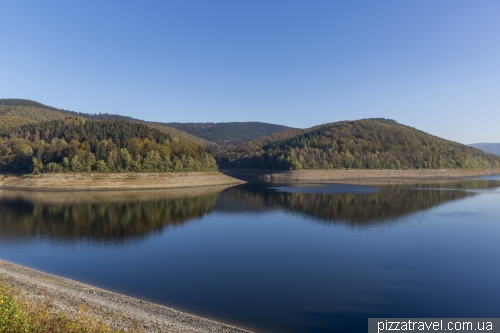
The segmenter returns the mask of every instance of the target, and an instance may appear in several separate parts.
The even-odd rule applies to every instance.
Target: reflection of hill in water
[[[450,201],[462,199],[476,194],[472,192],[464,191],[466,189],[482,189],[500,187],[500,182],[496,181],[479,181],[410,183],[410,182],[381,186],[377,193],[357,194],[333,194],[311,193],[307,194],[272,191],[265,191],[261,186],[245,185],[230,188],[222,192],[218,200],[215,210],[229,212],[233,211],[235,206],[245,207],[251,207],[251,210],[279,208],[314,217],[325,222],[340,222],[358,225],[365,225],[389,220],[422,210],[428,209]],[[236,206],[234,200],[241,202]],[[435,189],[448,189],[446,190],[433,190]]]
[[[86,238],[99,241],[110,239],[119,241],[134,237],[140,237],[169,226],[177,226],[195,218],[201,217],[213,209],[219,192],[213,189],[203,194],[191,195],[182,194],[170,195],[163,193],[139,193],[134,196],[124,196],[114,193],[110,193],[107,198],[102,194],[96,194],[99,200],[85,193],[81,199],[79,194],[71,194],[71,198],[54,195],[42,201],[40,194],[22,194],[14,195],[6,192],[0,193],[0,234],[14,237],[32,235],[64,240]]]
[[[475,195],[474,191],[463,191],[500,187],[500,181],[489,181],[473,180],[458,182],[429,182],[425,183],[379,184],[380,190],[376,193],[358,194],[288,193],[269,189],[265,186],[248,184],[242,186],[161,191],[156,191],[97,193],[53,193],[0,191],[0,235],[4,237],[24,237],[30,235],[57,240],[70,240],[87,239],[95,241],[109,240],[120,241],[138,237],[142,237],[170,226],[177,226],[215,211],[240,214],[277,209],[287,210],[315,218],[320,221],[331,223],[346,223],[359,226],[385,221],[437,206],[441,204]]]

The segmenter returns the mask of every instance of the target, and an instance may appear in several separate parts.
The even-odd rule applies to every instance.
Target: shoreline
[[[78,203],[84,201],[90,203],[101,203],[124,202],[131,200],[136,201],[142,201],[164,199],[170,199],[187,198],[213,194],[217,194],[235,185],[230,184],[228,185],[216,185],[195,187],[183,188],[161,189],[153,189],[114,191],[99,190],[75,191],[68,189],[57,191],[45,190],[25,190],[21,188],[11,189],[4,189],[0,188],[0,198],[19,199],[30,201],[34,200],[44,203],[61,203],[65,204]]]
[[[113,173],[109,174],[93,173],[49,173],[37,175],[24,175],[0,174],[0,190],[46,191],[115,191],[148,190],[177,189],[216,186],[236,185],[245,183],[244,181],[225,175],[217,171],[210,171],[206,172],[155,173]]]
[[[62,173],[34,175],[19,175],[0,173],[0,190],[10,190],[54,192],[73,191],[133,191],[182,189],[238,185],[251,182],[277,183],[323,181],[351,181],[374,180],[399,181],[418,180],[441,180],[465,178],[500,174],[500,168],[490,168],[486,169],[413,169],[407,170],[373,169],[340,169],[330,170],[316,169],[294,170],[228,169],[220,171],[167,173],[113,173],[109,174],[91,173]]]
[[[403,181],[412,180],[440,180],[465,178],[500,174],[500,168],[489,168],[487,169],[418,169],[402,170],[380,169],[343,169],[325,170],[321,169],[287,170],[269,170],[247,169],[232,169],[222,170],[221,172],[229,176],[246,181],[259,181],[269,183],[303,182],[320,181],[348,181],[371,180]]]
[[[234,333],[249,333],[250,331],[216,321],[180,311],[164,306],[95,287],[89,285],[8,262],[0,259],[0,277],[5,283],[13,285],[19,290],[22,296],[32,302],[43,303],[52,302],[53,310],[67,312],[77,316],[79,305],[85,305],[91,311],[87,312],[96,319],[114,328],[132,332],[136,331],[156,333],[172,332],[181,333],[192,333],[196,332],[203,333],[219,332]]]

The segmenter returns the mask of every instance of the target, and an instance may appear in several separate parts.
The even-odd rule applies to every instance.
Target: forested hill
[[[470,144],[470,146],[477,148],[487,153],[496,154],[494,155],[500,156],[500,143],[476,143],[474,144]]]
[[[137,122],[117,120],[92,120],[76,117],[27,124],[0,131],[0,170],[12,172],[32,172],[36,174],[42,172],[148,172],[217,170],[217,166],[210,150],[192,141],[182,141],[159,130]]]
[[[79,113],[71,111],[63,110],[41,104],[33,101],[21,99],[0,99],[0,131],[12,127],[19,126],[25,124],[56,119],[61,119],[67,117],[72,117],[79,116]]]
[[[300,131],[289,131],[262,138],[216,154],[217,163],[222,168],[311,169],[357,168],[362,169],[462,168],[481,167],[500,167],[500,157],[485,153],[478,149],[455,142],[449,141],[387,119],[364,119],[356,121],[345,121],[326,124]]]
[[[257,139],[257,138],[290,129],[286,126],[257,122],[202,123],[172,123],[150,122],[130,117],[114,114],[105,113],[101,114],[93,114],[71,111],[48,106],[38,102],[24,99],[0,99],[0,131],[13,127],[38,122],[57,119],[63,119],[67,117],[79,117],[96,120],[120,120],[144,123],[181,140],[194,141],[203,146],[209,148],[214,152]]]
[[[166,126],[160,123],[148,122],[130,117],[106,113],[102,114],[91,114],[60,109],[42,104],[34,101],[23,99],[0,99],[0,131],[13,127],[17,127],[21,125],[44,121],[58,119],[63,119],[67,117],[79,117],[96,120],[120,120],[144,123],[159,130],[168,134],[174,138],[178,138],[181,140],[193,141],[216,152],[220,147],[216,144],[192,135],[172,127]]]
[[[215,143],[219,145],[224,149],[257,139],[261,137],[291,129],[290,127],[280,125],[258,122],[227,122],[223,123],[165,123],[165,125],[176,128],[180,130]]]

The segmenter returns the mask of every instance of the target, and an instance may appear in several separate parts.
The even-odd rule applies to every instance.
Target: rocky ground
[[[116,329],[122,329],[129,332],[152,332],[156,333],[165,332],[188,333],[198,332],[203,333],[214,332],[241,333],[249,331],[179,311],[163,306],[97,288],[81,283],[41,272],[0,260],[0,276],[6,284],[11,284],[18,288],[22,296],[30,302],[36,302],[44,304],[52,304],[52,311],[59,311],[76,316],[82,307],[86,308],[88,314]]]

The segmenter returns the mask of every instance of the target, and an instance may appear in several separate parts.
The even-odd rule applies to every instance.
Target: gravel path
[[[139,330],[143,332],[170,332],[187,333],[198,332],[202,333],[214,332],[237,333],[249,331],[179,311],[166,307],[90,286],[79,282],[45,273],[0,260],[0,276],[4,281],[17,287],[23,296],[31,302],[53,303],[53,311],[62,311],[76,315],[79,306],[84,305],[88,309],[88,313],[114,328],[132,332]]]

